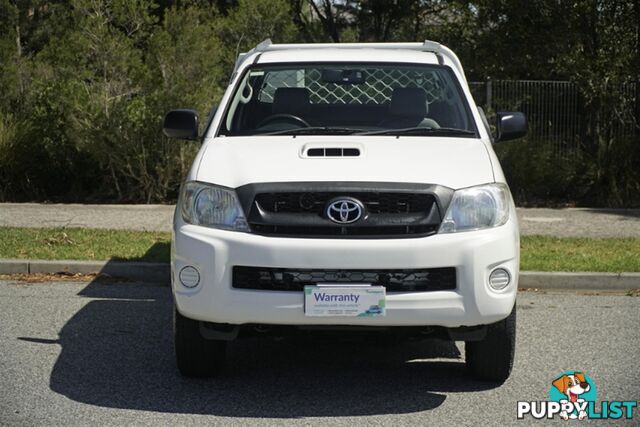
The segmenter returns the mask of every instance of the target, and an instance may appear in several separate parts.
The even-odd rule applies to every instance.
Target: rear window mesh
[[[310,103],[315,104],[385,104],[390,102],[393,89],[400,87],[419,87],[425,91],[429,103],[444,99],[443,88],[446,87],[436,72],[423,70],[372,68],[364,68],[366,79],[364,84],[341,85],[333,83],[321,82],[321,69],[305,69],[268,71],[258,96],[259,101],[269,103],[273,102],[274,94],[277,88],[286,87],[306,87],[310,92]]]

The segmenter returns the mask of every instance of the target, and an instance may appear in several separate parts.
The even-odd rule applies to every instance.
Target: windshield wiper
[[[475,136],[476,132],[463,129],[449,128],[418,127],[408,127],[410,128],[391,129],[377,130],[358,133],[358,135],[420,135],[443,136],[450,136],[454,135],[467,136]]]
[[[360,131],[363,129],[359,129],[340,127],[314,126],[316,127],[306,127],[280,130],[271,132],[261,133],[259,135],[314,135],[337,134],[352,134]]]

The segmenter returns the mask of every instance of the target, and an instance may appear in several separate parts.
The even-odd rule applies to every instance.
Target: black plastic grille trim
[[[429,184],[374,182],[284,182],[247,184],[236,189],[238,195],[249,224],[253,233],[271,237],[353,239],[391,239],[424,237],[437,233],[442,218],[453,195],[453,190],[439,185]],[[335,197],[355,198],[364,204],[365,214],[363,218],[351,224],[336,224],[328,218],[325,212],[328,202]]]
[[[366,214],[364,219],[346,226],[340,226],[328,220],[325,216],[326,205],[331,200],[346,194],[341,192],[280,192],[255,194],[254,209],[249,217],[250,226],[254,232],[269,235],[292,236],[333,236],[337,237],[352,236],[362,237],[385,236],[429,235],[436,232],[440,221],[434,196],[427,193],[356,192],[349,192],[347,196],[357,199],[364,205]]]
[[[356,157],[360,156],[360,150],[357,148],[311,148],[307,150],[307,156],[310,157]]]
[[[346,194],[342,192],[285,192],[280,193],[267,193],[257,194],[255,199],[265,211],[284,213],[316,213],[321,215],[327,202],[335,197],[346,196],[356,198],[362,202],[370,214],[387,213],[391,214],[428,212],[435,201],[433,195],[422,193],[359,192],[350,192]]]
[[[232,287],[240,289],[283,291],[302,291],[306,285],[314,285],[324,283],[368,283],[378,286],[384,286],[388,292],[423,292],[456,289],[456,269],[452,267],[424,269],[301,269],[274,268],[242,266],[233,266]]]
[[[439,227],[429,225],[405,226],[356,227],[354,226],[347,227],[325,226],[297,226],[277,225],[251,224],[252,231],[258,234],[275,235],[286,237],[305,236],[332,236],[339,237],[343,236],[362,237],[395,236],[401,236],[408,237],[413,235],[418,236],[428,236],[436,233]]]

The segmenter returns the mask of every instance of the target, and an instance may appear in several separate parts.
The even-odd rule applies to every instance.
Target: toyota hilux
[[[474,102],[460,60],[450,49],[438,43],[272,44],[268,39],[237,59],[227,90],[202,127],[195,110],[171,110],[165,117],[163,133],[172,138],[200,140],[202,144],[182,187],[174,216],[171,261],[176,361],[182,375],[207,376],[224,373],[228,343],[240,337],[270,332],[318,330],[359,333],[384,332],[399,336],[429,336],[464,342],[466,364],[474,377],[503,382],[511,372],[515,350],[516,298],[519,268],[519,232],[514,204],[492,144],[525,135],[527,118],[520,112],[498,112],[492,129],[482,109]]]

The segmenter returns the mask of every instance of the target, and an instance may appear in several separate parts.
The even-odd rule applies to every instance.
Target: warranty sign
[[[355,285],[323,284],[318,286],[305,286],[305,303],[304,307],[306,316],[321,317],[333,316],[354,317],[362,317],[385,316],[386,312],[385,307],[385,289],[383,286]]]

